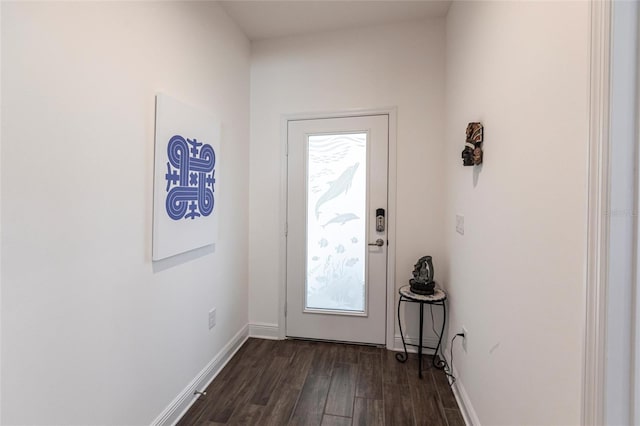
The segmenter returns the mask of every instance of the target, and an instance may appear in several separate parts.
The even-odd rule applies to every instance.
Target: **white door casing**
[[[321,119],[288,120],[287,177],[287,194],[286,319],[286,336],[378,344],[385,344],[387,322],[387,231],[376,232],[375,212],[382,207],[387,212],[388,184],[389,114]],[[358,269],[366,291],[357,293],[358,285],[348,291],[336,284],[342,281],[353,281]],[[367,153],[362,158],[344,159],[344,152],[358,151]],[[328,296],[317,296],[318,292],[331,287],[335,290]],[[333,166],[313,163],[320,153],[324,164],[331,160]],[[383,246],[362,245],[379,239],[383,241]],[[339,146],[337,154],[324,148]],[[358,143],[367,149],[355,148]],[[326,233],[326,238],[318,233]]]

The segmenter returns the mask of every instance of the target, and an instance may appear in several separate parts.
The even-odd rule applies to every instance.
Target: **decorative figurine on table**
[[[414,278],[410,279],[411,292],[422,295],[433,295],[435,291],[434,270],[431,256],[422,256],[414,266],[413,275]]]
[[[483,125],[479,122],[472,122],[468,124],[466,131],[466,138],[465,147],[461,154],[464,166],[470,166],[482,164],[483,158],[482,144],[483,142]]]

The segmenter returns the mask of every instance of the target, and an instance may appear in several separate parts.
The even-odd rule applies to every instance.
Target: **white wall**
[[[486,425],[509,424],[580,424],[585,270],[587,188],[589,3],[583,2],[454,2],[446,19],[446,150],[443,160],[447,174],[445,228],[449,263],[447,269],[451,311],[450,334],[458,332],[464,324],[468,330],[468,348],[466,354],[456,341],[454,357],[460,385],[465,389],[479,422]],[[485,129],[485,158],[482,167],[463,167],[460,157],[468,121],[482,121]],[[455,213],[465,215],[465,236],[455,234]]]
[[[397,223],[396,252],[396,286],[406,284],[416,260],[426,253],[434,257],[437,280],[443,255],[441,208],[444,195],[442,183],[444,74],[444,19],[332,32],[299,37],[266,40],[252,43],[251,96],[251,149],[250,208],[253,213],[250,218],[250,322],[277,325],[280,287],[279,265],[284,254],[278,250],[281,234],[280,219],[286,212],[280,207],[281,169],[284,160],[281,140],[280,125],[283,114],[339,111],[397,106]]]
[[[88,3],[2,3],[2,16],[2,417],[2,424],[149,424],[247,322],[249,99],[250,43],[217,4],[184,2]],[[154,124],[154,93],[159,90],[211,112],[223,123],[216,204],[220,218],[220,235],[215,250],[204,249],[152,266],[151,251]],[[218,326],[209,332],[207,311],[216,306]]]

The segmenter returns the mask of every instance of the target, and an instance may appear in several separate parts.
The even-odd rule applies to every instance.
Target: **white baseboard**
[[[402,339],[401,335],[394,335],[394,346],[392,350],[397,351],[404,351]],[[423,338],[423,346],[429,346],[435,348],[438,342],[438,339],[434,337]],[[410,344],[418,345],[419,341],[418,337],[405,336],[405,343]],[[417,353],[417,347],[411,346],[407,346],[407,352],[412,353]],[[433,349],[423,349],[423,353],[428,354],[433,354],[435,350]]]
[[[469,426],[481,426],[480,421],[468,395],[465,389],[459,373],[454,366],[452,369],[453,374],[456,378],[456,380],[452,387],[453,392],[466,425]],[[450,360],[446,356],[447,351],[444,351],[445,357],[449,366],[451,366]],[[451,381],[450,377],[448,381]]]
[[[151,424],[155,426],[175,425],[179,420],[188,410],[198,397],[193,393],[197,390],[205,390],[213,380],[247,339],[249,326],[245,325],[214,357],[197,375],[184,390],[179,393],[176,397]]]
[[[249,336],[258,338],[276,340],[280,340],[279,328],[277,324],[267,323],[249,323]]]
[[[472,405],[468,395],[461,381],[456,380],[452,388],[457,402],[461,412],[466,425],[471,426],[481,426],[479,419]],[[459,377],[457,373],[455,377]]]

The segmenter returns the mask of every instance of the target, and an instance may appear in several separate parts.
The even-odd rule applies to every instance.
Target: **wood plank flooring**
[[[460,426],[464,422],[444,373],[435,369],[427,369],[420,380],[417,374],[417,358],[414,354],[405,364],[397,362],[393,352],[380,348],[332,343],[291,340],[277,341],[250,338],[239,350],[206,390],[208,394],[196,402],[179,422],[178,426],[253,425],[302,425],[306,426],[385,425],[413,425]]]

